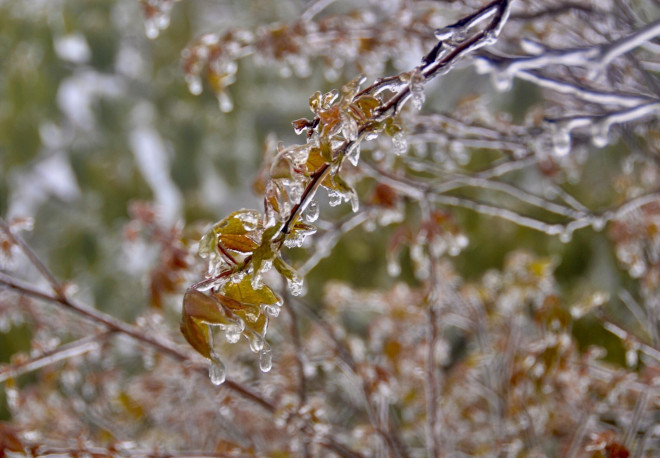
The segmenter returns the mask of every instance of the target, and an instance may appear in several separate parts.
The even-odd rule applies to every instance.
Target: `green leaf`
[[[269,286],[264,285],[256,289],[252,287],[252,275],[245,275],[241,281],[237,283],[231,282],[226,283],[222,291],[224,295],[243,304],[251,304],[256,306],[267,305],[277,305],[281,303],[281,299]]]
[[[260,212],[256,210],[243,209],[234,212],[222,220],[213,227],[213,231],[217,236],[230,234],[233,235],[245,235],[253,231],[246,228],[246,221],[253,220],[258,222],[260,220],[261,216]],[[255,229],[257,228],[257,224],[255,224]]]
[[[256,242],[249,237],[245,235],[223,234],[219,236],[220,243],[226,248],[235,251],[245,253],[250,253],[254,251],[258,246]]]
[[[277,257],[274,261],[274,265],[275,269],[289,281],[293,281],[297,279],[298,275],[294,268],[289,265],[284,261],[283,261],[281,257]]]
[[[261,310],[258,305],[241,302],[225,295],[216,294],[214,295],[221,304],[227,309],[244,320],[247,323],[255,323],[258,321]]]
[[[369,95],[363,95],[355,101],[355,103],[364,116],[364,118],[369,119],[373,117],[375,109],[380,106],[380,100],[373,96]]]
[[[259,274],[264,262],[271,260],[274,256],[272,245],[272,241],[279,231],[281,226],[280,224],[277,224],[267,229],[262,233],[261,244],[255,248],[252,254],[252,264],[254,274]]]

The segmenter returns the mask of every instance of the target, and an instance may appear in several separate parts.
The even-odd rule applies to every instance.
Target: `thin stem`
[[[50,294],[37,289],[30,285],[15,279],[0,272],[0,283],[20,293],[33,298],[57,304],[82,316],[106,327],[109,331],[121,333],[146,344],[167,355],[184,363],[194,364],[187,353],[179,349],[170,342],[148,335],[138,328],[130,325],[109,315],[73,301],[65,297]],[[255,402],[270,412],[274,412],[276,408],[275,404],[256,393],[231,380],[228,380],[222,385]],[[206,375],[207,368],[196,364],[199,372]]]
[[[60,361],[75,357],[89,352],[98,349],[101,342],[113,334],[112,330],[85,337],[58,347],[39,356],[4,367],[0,369],[0,383],[4,382],[8,380],[55,363]]]
[[[8,224],[4,220],[3,218],[0,218],[0,229],[5,233],[9,240],[11,242],[19,246],[20,248],[30,261],[50,284],[54,292],[59,296],[64,297],[64,290],[61,283],[60,283],[27,243],[20,237],[14,234]]]

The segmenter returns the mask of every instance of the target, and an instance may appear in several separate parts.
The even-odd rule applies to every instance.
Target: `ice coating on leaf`
[[[258,290],[262,289],[264,285],[263,286],[262,276],[271,269],[272,265],[272,259],[264,259],[259,268],[255,271],[253,271],[251,278],[251,284],[253,289]]]
[[[291,229],[284,242],[284,245],[289,248],[302,247],[305,240],[307,236],[314,234],[316,231],[316,227],[299,221],[300,222],[295,223]]]
[[[357,166],[359,162],[360,154],[360,147],[359,143],[355,143],[346,153],[346,157],[353,166]]]
[[[269,372],[272,367],[272,352],[270,347],[266,342],[263,347],[259,352],[259,365],[262,372]]]
[[[266,305],[262,307],[264,311],[269,317],[275,318],[279,316],[280,310],[280,306]]]
[[[233,344],[237,343],[240,339],[242,331],[234,327],[225,330],[225,339],[228,343]]]
[[[291,294],[295,296],[301,295],[304,291],[304,280],[302,276],[298,274],[299,273],[280,258],[276,258],[274,265],[277,271],[286,278],[288,287]]]
[[[352,141],[356,141],[358,134],[358,126],[356,121],[353,117],[349,116],[342,116],[342,133],[347,140]]]

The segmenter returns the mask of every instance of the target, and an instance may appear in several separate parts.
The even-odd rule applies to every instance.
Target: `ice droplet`
[[[225,331],[225,339],[228,343],[233,344],[237,343],[240,339],[241,334],[240,330],[233,327],[231,328],[227,328]]]
[[[563,243],[569,243],[572,239],[572,231],[568,229],[564,229],[559,235],[559,240]]]
[[[289,290],[292,295],[297,296],[302,295],[304,288],[304,278],[296,274],[295,274],[290,277],[292,278],[287,278],[287,285]]]
[[[434,33],[436,39],[440,41],[447,41],[453,38],[454,34],[456,33],[456,29],[450,26],[439,29],[436,29]]]
[[[525,38],[523,38],[520,42],[521,47],[523,51],[529,54],[535,55],[539,55],[545,52],[546,48],[545,46],[535,41]]]
[[[513,75],[508,71],[505,70],[501,71],[494,71],[492,74],[492,78],[493,84],[495,88],[498,92],[507,92],[512,88],[513,84]]]
[[[398,261],[393,257],[387,261],[387,271],[389,276],[393,277],[397,277],[401,272],[401,267]]]
[[[211,381],[215,386],[220,385],[225,382],[226,376],[226,368],[224,364],[216,354],[212,354],[209,366],[209,376]]]
[[[191,94],[196,95],[201,94],[202,90],[202,82],[200,77],[196,75],[186,75],[185,78],[188,88]]]
[[[625,355],[626,363],[628,367],[633,367],[637,366],[638,360],[638,354],[637,350],[633,348],[633,349],[626,351]]]
[[[599,148],[602,148],[608,145],[609,141],[609,123],[605,122],[597,122],[592,125],[591,129],[592,141],[593,145]]]
[[[256,353],[260,352],[263,348],[265,343],[262,337],[256,333],[252,332],[252,333],[248,334],[248,338],[250,346],[252,352]]]
[[[591,225],[594,231],[598,232],[602,231],[605,226],[606,222],[605,218],[601,217],[594,217],[591,223]]]
[[[272,368],[272,352],[270,347],[266,342],[263,347],[259,352],[259,365],[262,372],[269,372]]]
[[[266,314],[271,317],[274,318],[278,317],[278,316],[280,312],[280,307],[273,305],[264,305],[263,307]]]
[[[554,153],[558,156],[562,157],[567,155],[571,149],[571,137],[570,130],[562,127],[554,126],[553,130],[554,130],[552,139],[553,143]]]
[[[340,205],[342,201],[342,195],[338,192],[334,190],[330,189],[328,189],[327,194],[328,192],[329,204],[329,205],[334,207]]]
[[[145,32],[147,37],[152,40],[156,39],[159,35],[160,30],[155,20],[153,19],[149,19],[145,20]]]
[[[403,131],[398,132],[392,136],[392,141],[394,149],[394,153],[397,155],[402,155],[406,153],[408,145],[407,144],[407,140]]]
[[[311,223],[315,222],[318,218],[320,213],[318,205],[316,200],[311,200],[305,209],[303,213],[303,217],[305,218],[306,222]]]
[[[231,112],[233,109],[233,102],[229,95],[224,91],[217,93],[217,97],[219,105],[221,111],[225,113]]]

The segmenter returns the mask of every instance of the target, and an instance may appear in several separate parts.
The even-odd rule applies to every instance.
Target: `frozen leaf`
[[[280,305],[282,302],[281,298],[266,285],[256,289],[252,287],[251,275],[245,275],[243,279],[237,283],[227,283],[223,289],[224,295],[243,304],[250,304],[258,306],[265,305]]]
[[[22,454],[25,456],[26,452],[21,442],[20,438],[21,431],[15,426],[4,422],[0,422],[0,455],[4,457],[6,452],[13,452]]]
[[[297,247],[301,247],[306,237],[316,232],[316,227],[312,225],[305,223],[301,221],[297,221],[291,228],[284,242],[285,246],[289,248]]]
[[[302,293],[303,285],[303,280],[301,276],[290,266],[280,258],[277,258],[274,263],[274,266],[280,274],[281,274],[286,278],[289,289],[292,295],[299,295]]]
[[[190,288],[184,296],[183,302],[182,317],[180,327],[182,333],[191,346],[203,356],[210,358],[212,350],[209,338],[209,330],[208,325],[231,325],[235,324],[225,313],[217,299],[196,290]]]
[[[258,284],[260,280],[260,276],[270,268],[274,255],[272,243],[273,240],[280,230],[281,226],[277,224],[265,230],[262,236],[260,245],[254,250],[252,256],[253,284]]]
[[[362,95],[354,102],[353,106],[357,106],[359,108],[362,118],[369,119],[373,117],[376,109],[380,106],[380,102],[377,98],[370,95]]]
[[[235,315],[239,316],[245,323],[254,323],[258,321],[261,310],[258,304],[243,302],[227,296],[219,294],[215,294],[214,296],[225,308],[229,310]],[[223,292],[226,292],[227,287],[226,286]],[[232,285],[236,285],[236,283],[231,283]]]
[[[296,135],[300,135],[303,131],[312,127],[313,123],[307,119],[306,118],[302,118],[292,122],[293,128],[294,126],[294,131]]]

